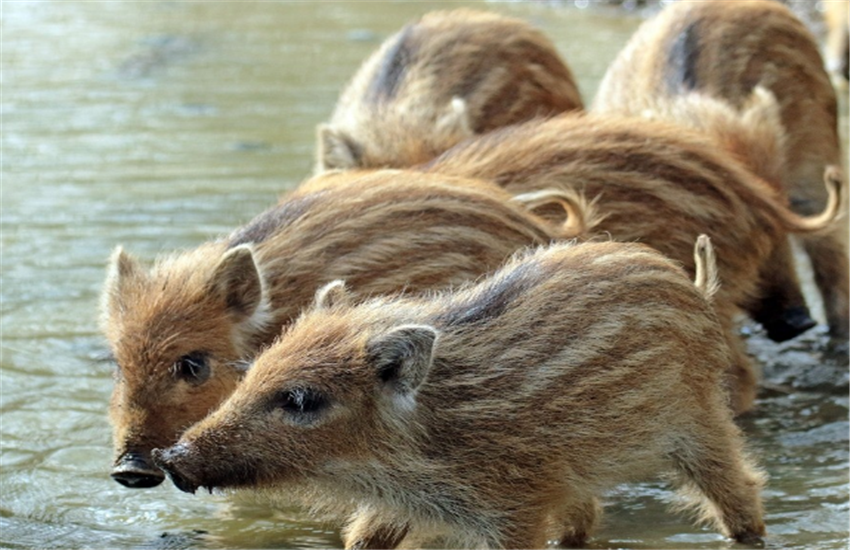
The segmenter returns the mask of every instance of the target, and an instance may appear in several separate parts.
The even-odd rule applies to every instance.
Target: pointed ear
[[[350,303],[351,299],[350,294],[346,288],[344,280],[336,280],[325,285],[317,290],[314,300],[314,307],[318,309],[325,309],[333,307],[336,305],[344,305]]]
[[[117,285],[123,280],[128,280],[142,272],[142,270],[138,260],[129,254],[119,245],[114,250],[110,257],[108,271],[107,282]]]
[[[252,316],[260,307],[263,301],[263,286],[260,274],[256,265],[252,248],[248,244],[235,247],[227,251],[222,257],[209,281],[209,292],[225,302],[228,311],[236,321],[242,321]]]
[[[107,315],[115,308],[122,309],[121,295],[128,283],[138,279],[143,274],[143,270],[137,259],[126,252],[121,246],[117,246],[111,255],[108,263],[107,274],[101,303],[103,314]]]
[[[375,338],[367,344],[367,352],[369,359],[381,381],[398,393],[405,395],[413,393],[424,380],[431,367],[439,331],[432,327],[425,325],[403,325]]]
[[[471,126],[467,103],[463,98],[455,96],[451,101],[444,113],[437,122],[437,128],[439,129],[464,138],[472,136],[474,132]]]
[[[362,151],[350,137],[326,124],[318,124],[317,129],[317,159],[316,174],[324,171],[338,169],[350,169],[360,166]]]

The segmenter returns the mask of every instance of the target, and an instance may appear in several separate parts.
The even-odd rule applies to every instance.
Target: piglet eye
[[[320,392],[310,389],[298,388],[282,392],[276,397],[275,405],[286,412],[292,414],[300,415],[318,413],[328,405],[328,399]]]
[[[210,368],[207,355],[202,352],[192,352],[181,357],[174,363],[173,370],[175,376],[190,383],[197,385],[204,383],[210,377]]]

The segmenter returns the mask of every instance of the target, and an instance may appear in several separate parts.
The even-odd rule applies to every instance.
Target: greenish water
[[[0,380],[0,548],[223,548],[324,547],[341,545],[334,526],[317,523],[300,510],[279,510],[217,496],[186,496],[167,483],[150,490],[129,490],[110,480],[111,446],[106,410],[111,388],[111,366],[99,360],[106,348],[97,330],[97,302],[106,258],[117,243],[149,260],[163,251],[193,246],[250,219],[311,171],[315,125],[328,117],[342,85],[380,41],[412,18],[447,4],[434,2],[58,2],[2,2],[2,368]],[[756,412],[741,421],[772,479],[765,494],[770,548],[845,549],[848,543],[848,421],[847,368],[820,360],[821,333],[778,347],[754,337],[752,350],[765,362],[770,389],[763,392]],[[584,10],[534,3],[489,4],[461,2],[527,19],[550,35],[576,74],[588,103],[608,63],[640,22],[638,16],[603,10]],[[624,486],[607,497],[606,522],[591,543],[594,548],[728,548],[735,545],[664,509],[672,494],[661,482]]]

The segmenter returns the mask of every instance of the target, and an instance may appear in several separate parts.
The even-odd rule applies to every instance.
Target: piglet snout
[[[127,452],[120,457],[116,462],[111,474],[112,479],[129,488],[149,488],[159,485],[164,479],[164,474],[150,462],[150,457],[144,453],[138,452]]]
[[[164,471],[179,490],[190,493],[195,493],[200,484],[194,481],[185,472],[181,471],[180,463],[185,460],[189,453],[189,448],[184,444],[177,444],[173,446],[165,449],[154,449],[152,452],[152,457],[155,464]]]

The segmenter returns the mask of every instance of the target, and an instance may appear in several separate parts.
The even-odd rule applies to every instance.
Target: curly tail
[[[824,182],[828,195],[827,203],[825,209],[819,214],[811,216],[803,216],[795,213],[786,208],[779,209],[779,216],[785,229],[794,233],[814,233],[823,232],[831,228],[834,221],[840,218],[844,213],[842,208],[844,188],[842,171],[838,166],[830,165],[824,170]]]
[[[594,201],[588,202],[583,195],[571,190],[549,189],[515,195],[511,200],[520,204],[530,211],[538,214],[548,220],[554,218],[561,219],[562,215],[566,214],[566,219],[559,228],[563,238],[586,237],[588,232],[601,221],[602,217],[597,214]],[[558,206],[563,211],[553,216],[545,209],[554,205]]]

